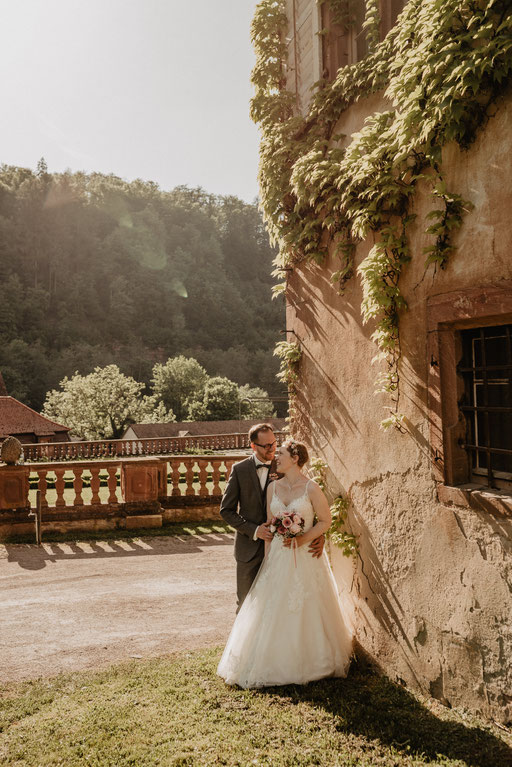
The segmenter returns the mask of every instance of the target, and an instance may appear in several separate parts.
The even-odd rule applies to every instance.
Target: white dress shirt
[[[255,458],[256,468],[262,491],[264,490],[267,481],[268,473],[270,469],[270,465],[267,465]],[[253,540],[258,540],[257,533],[259,526],[257,527],[253,536]]]

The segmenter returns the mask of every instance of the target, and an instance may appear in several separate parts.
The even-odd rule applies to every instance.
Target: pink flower
[[[277,530],[278,533],[282,535],[284,535],[286,532],[286,528],[281,525],[280,525]]]
[[[290,532],[294,534],[298,534],[301,530],[301,529],[300,525],[296,524],[292,524],[290,528],[289,529]]]
[[[288,516],[283,518],[282,523],[283,527],[288,528],[290,528],[292,525],[292,521],[290,517]]]
[[[294,514],[293,517],[293,522],[297,525],[299,525],[302,520],[301,516],[296,514]]]
[[[277,522],[277,519],[274,515],[271,520],[271,525],[275,526]]]
[[[284,517],[288,517],[292,515],[294,513],[290,511],[284,511],[283,514]]]

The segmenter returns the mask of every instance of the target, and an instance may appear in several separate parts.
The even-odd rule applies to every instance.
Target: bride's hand
[[[295,540],[296,542],[297,547],[299,547],[302,545],[301,540],[303,536],[301,535],[297,535],[292,538],[284,538],[283,541],[283,545],[287,548],[291,548],[292,546],[292,541]]]

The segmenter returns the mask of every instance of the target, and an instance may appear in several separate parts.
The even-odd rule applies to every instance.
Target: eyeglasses
[[[276,444],[276,440],[275,439],[272,443],[268,443],[263,445],[259,443],[254,442],[253,444],[265,449],[268,450]]]

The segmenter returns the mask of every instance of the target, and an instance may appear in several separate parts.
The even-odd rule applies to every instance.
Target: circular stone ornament
[[[19,440],[12,436],[8,436],[2,443],[0,451],[0,456],[2,461],[9,465],[15,465],[20,459],[22,452],[22,446]]]

